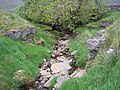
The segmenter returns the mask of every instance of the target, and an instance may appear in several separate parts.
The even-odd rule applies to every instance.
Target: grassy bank
[[[38,46],[33,44],[29,44],[21,41],[19,40],[12,40],[8,38],[7,37],[2,35],[4,33],[9,30],[16,28],[23,28],[27,27],[24,25],[33,25],[29,22],[26,21],[22,19],[18,16],[14,14],[9,13],[2,11],[0,11],[1,12],[0,15],[0,51],[0,90],[17,90],[19,85],[19,84],[23,83],[24,80],[21,81],[13,79],[14,75],[15,77],[15,72],[19,71],[17,70],[22,70],[25,72],[25,76],[29,79],[33,79],[36,77],[39,65],[43,62],[44,58],[49,59],[50,57],[49,51],[53,50],[52,49],[52,46],[55,42],[55,34],[51,33],[47,32],[49,31],[45,31],[41,28],[48,28],[48,26],[42,25],[34,25],[35,26],[36,28],[35,40],[43,40],[44,42],[44,46]]]
[[[95,22],[90,23],[89,25],[94,26],[98,26],[99,28],[99,22],[103,20],[115,20],[114,24],[106,29],[106,39],[107,39],[105,44],[100,48],[99,53],[93,63],[91,68],[89,68],[86,75],[85,75],[81,78],[74,78],[64,82],[59,90],[119,90],[120,86],[119,80],[120,82],[120,75],[119,77],[120,71],[120,51],[120,37],[119,33],[120,29],[119,24],[120,26],[120,20],[119,18],[120,12],[110,12],[105,14],[104,13],[104,17],[102,20]],[[92,35],[93,37],[95,33],[99,29],[100,31],[100,28],[96,29],[94,27],[93,31],[92,29],[84,30],[83,32],[83,28],[78,28],[79,34],[75,39],[76,40],[71,40],[71,45],[70,43],[71,50],[74,50],[79,49],[76,55],[77,60],[76,62],[76,66],[80,67],[84,67],[86,63],[87,59],[87,54],[88,50],[86,48],[86,42],[87,38]],[[110,56],[106,54],[106,52],[108,48],[115,48],[115,49],[117,53],[116,55],[112,55]],[[85,33],[86,35],[83,34]],[[85,27],[84,29],[86,29]],[[87,37],[85,36],[89,36]]]

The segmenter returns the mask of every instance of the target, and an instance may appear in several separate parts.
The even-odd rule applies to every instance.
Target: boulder
[[[89,50],[96,50],[98,48],[104,43],[105,39],[99,38],[93,37],[95,38],[92,38],[87,41],[88,45],[87,46]]]
[[[112,22],[104,21],[103,20],[100,24],[101,27],[105,28],[110,26],[111,24],[112,26]]]
[[[11,39],[16,39],[20,38],[21,34],[21,31],[18,29],[12,29],[14,30],[10,30],[6,33],[6,37],[7,36]]]
[[[116,54],[116,50],[112,48],[110,48],[105,52],[109,55],[115,55]]]
[[[81,70],[74,76],[72,77],[79,77],[79,78],[83,76],[86,72],[85,70]]]
[[[53,73],[57,73],[61,71],[68,70],[70,70],[72,67],[68,64],[71,64],[69,63],[73,61],[70,60],[68,61],[67,61],[59,63],[52,64],[51,68],[52,72]]]

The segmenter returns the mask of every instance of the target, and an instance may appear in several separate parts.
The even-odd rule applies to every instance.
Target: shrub
[[[17,13],[21,16],[31,21],[36,22],[47,24],[53,26],[53,28],[61,30],[73,30],[78,24],[82,24],[86,23],[91,20],[98,18],[100,14],[104,11],[103,9],[102,3],[100,1],[96,0],[65,0],[25,0],[25,2],[21,7],[17,9]],[[98,8],[102,7],[101,9]],[[96,1],[96,4],[95,2]]]

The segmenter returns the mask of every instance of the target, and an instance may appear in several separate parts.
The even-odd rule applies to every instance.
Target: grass
[[[56,38],[55,34],[47,32],[47,31],[42,30],[42,28],[47,28],[48,26],[43,25],[39,25],[39,26],[34,24],[34,28],[35,27],[36,27],[36,31],[35,40],[39,40],[43,39],[45,44],[44,46],[39,46],[32,44],[28,44],[19,40],[15,40],[15,41],[8,38],[2,35],[0,35],[0,90],[18,90],[20,85],[20,84],[24,83],[24,80],[21,81],[13,79],[14,75],[15,77],[15,72],[19,71],[17,70],[21,70],[25,71],[25,76],[29,79],[33,79],[36,77],[39,65],[43,63],[44,58],[49,59],[50,57],[50,53],[48,52],[52,50],[52,47],[56,40],[54,39]],[[3,13],[0,13],[0,31],[4,31],[5,32],[11,29],[18,28],[26,28],[26,25],[33,25],[29,22],[22,19],[18,16],[17,15],[2,11],[1,12]],[[2,22],[4,21],[3,18],[5,18],[6,22]]]
[[[54,77],[50,83],[50,85],[49,90],[51,90],[55,87],[54,86],[57,82],[57,77]]]
[[[119,34],[120,29],[119,24],[120,26],[120,19],[117,20],[119,21],[114,22],[114,24],[106,29],[106,34],[105,32],[106,38],[106,43],[101,47],[97,56],[92,65],[92,67],[90,67],[85,75],[81,78],[74,78],[64,82],[60,88],[59,90],[119,90],[120,88],[120,70],[120,32]],[[106,54],[106,50],[109,48],[114,48],[116,50],[117,54],[115,55],[110,55],[110,56]],[[81,48],[79,44],[77,47],[82,49],[79,49],[82,53],[85,47],[83,47],[85,45],[82,45],[82,48]],[[112,15],[113,12],[109,12],[111,13],[107,13],[107,14]],[[73,47],[76,47],[77,44],[79,43],[81,43],[77,41],[76,43],[78,43]],[[76,56],[79,57],[83,55],[79,54]],[[77,62],[81,62],[79,60],[77,57]],[[82,37],[81,32],[80,35]],[[83,40],[85,39],[83,36]],[[116,17],[119,18],[119,17],[120,16]],[[82,63],[84,62],[83,60]],[[81,58],[83,58],[82,56]],[[85,52],[84,53],[85,55]]]
[[[98,28],[94,28],[80,27],[80,28],[75,29],[77,30],[73,30],[78,33],[78,36],[76,38],[72,39],[71,39],[70,43],[69,47],[70,45],[70,52],[75,51],[73,50],[77,50],[77,52],[75,56],[77,60],[76,61],[75,65],[78,67],[84,68],[86,64],[87,60],[88,49],[87,48],[87,42],[86,42],[90,37],[95,35],[95,34],[99,29]]]

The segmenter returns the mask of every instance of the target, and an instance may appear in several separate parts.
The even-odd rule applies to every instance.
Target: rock
[[[17,70],[19,71],[15,72],[15,74],[13,78],[14,79],[17,81],[23,81],[24,79],[24,81],[29,79],[24,70]]]
[[[88,45],[87,46],[89,50],[95,50],[101,46],[104,42],[106,40],[99,38],[92,38],[87,41]]]
[[[40,71],[40,72],[42,76],[50,77],[51,75],[51,73],[49,72],[46,71],[48,70],[44,70]]]
[[[52,73],[56,73],[61,71],[68,70],[72,68],[69,64],[71,64],[69,63],[73,61],[66,61],[64,62],[52,64],[51,68],[52,72]]]
[[[72,77],[79,77],[79,78],[83,76],[86,72],[85,70],[81,70],[74,76]]]
[[[42,40],[38,40],[37,42],[36,40],[36,45],[40,46],[44,46],[44,41]]]
[[[100,24],[101,27],[105,28],[110,26],[111,24],[112,26],[112,22],[104,21],[103,20]]]
[[[30,32],[30,29],[26,29],[25,31],[24,29],[23,36],[24,37],[25,37],[30,34],[31,30]]]
[[[16,39],[20,38],[21,34],[21,31],[18,29],[13,29],[15,30],[10,30],[6,33],[6,37],[7,36],[11,39]]]
[[[34,35],[36,31],[37,30],[33,27],[31,27],[30,30],[30,34]]]
[[[79,68],[75,70],[70,76],[71,77],[75,76],[80,70]]]
[[[98,50],[93,50],[91,51],[90,51],[87,57],[88,57],[88,60],[93,60],[97,54],[98,52]]]
[[[69,79],[70,79],[69,75],[65,75],[67,76],[61,76],[57,78],[57,83],[55,84],[54,88],[59,89],[63,82]]]
[[[68,75],[68,70],[66,70],[59,72],[60,77],[61,76],[65,76]]]
[[[116,50],[112,48],[110,48],[105,52],[109,55],[115,55],[116,54]]]
[[[29,38],[25,41],[28,43],[33,43],[33,39],[31,38]]]
[[[56,58],[58,59],[56,60],[61,61],[66,61],[68,59],[64,56],[60,56]]]
[[[56,77],[59,75],[56,75],[58,74],[54,75],[42,86],[49,88],[50,86],[51,81]]]
[[[57,42],[60,43],[58,44],[65,45],[69,43],[69,40],[61,40]]]
[[[106,30],[101,30],[99,31],[98,31],[96,35],[98,36],[96,37],[102,37],[104,35],[105,31]]]
[[[75,55],[77,52],[77,50],[76,50],[72,52],[71,55]]]

